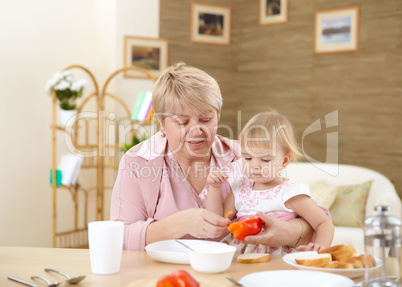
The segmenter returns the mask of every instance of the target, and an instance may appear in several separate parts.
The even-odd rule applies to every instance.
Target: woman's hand
[[[154,221],[148,225],[146,233],[146,245],[158,241],[176,238],[180,238],[188,234],[198,238],[215,238],[222,235],[225,232],[230,220],[222,217],[212,212],[202,208],[191,208],[173,214],[163,219]]]
[[[302,232],[300,224],[298,220],[294,221],[286,221],[279,219],[271,217],[259,211],[256,216],[260,217],[263,221],[263,226],[265,230],[257,235],[251,236],[247,236],[244,241],[245,243],[250,244],[262,244],[270,246],[278,247],[283,245],[294,246],[300,237]],[[311,226],[305,223],[304,237],[302,243],[307,243],[312,235],[312,230]]]
[[[182,224],[186,235],[186,233],[198,238],[215,238],[222,235],[226,230],[229,223],[230,225],[230,220],[220,216],[212,212],[202,208],[192,208],[179,212],[181,216],[181,222],[178,224]]]

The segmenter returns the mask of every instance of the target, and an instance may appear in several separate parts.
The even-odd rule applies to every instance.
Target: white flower
[[[65,90],[69,88],[70,88],[70,82],[66,81],[67,80],[63,80],[59,82],[54,88],[56,91],[59,90]]]
[[[80,80],[78,80],[72,83],[71,86],[71,90],[79,92],[84,86],[85,83],[83,83],[82,79]]]
[[[60,72],[56,72],[51,79],[53,82],[53,84],[55,84],[59,82],[61,80],[62,80],[63,77],[61,73]]]
[[[70,109],[75,107],[75,99],[82,96],[83,89],[86,88],[88,83],[86,79],[78,78],[75,74],[68,70],[62,73],[58,72],[53,75],[47,82],[45,86],[45,91],[51,95],[55,90],[56,96],[60,101],[60,107],[63,109]]]
[[[81,87],[85,89],[86,88],[88,88],[88,81],[85,79],[78,79],[78,83],[79,82]]]
[[[60,72],[56,72],[47,82],[45,86],[45,91],[50,94],[51,94],[53,88],[58,82],[62,80],[63,77],[61,73]]]
[[[64,80],[65,80],[71,83],[75,82],[79,79],[78,78],[75,74],[71,73],[72,72],[66,73],[69,71],[67,71],[63,73],[63,76]]]
[[[50,94],[52,90],[52,88],[54,84],[52,80],[53,79],[49,79],[46,84],[45,87],[45,91]]]

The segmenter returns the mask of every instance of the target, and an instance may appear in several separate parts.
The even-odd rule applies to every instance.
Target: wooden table
[[[265,263],[245,264],[236,263],[235,257],[231,266],[226,272],[217,274],[206,274],[200,273],[192,269],[190,265],[170,264],[156,261],[149,257],[145,251],[123,251],[121,269],[118,274],[106,275],[96,275],[91,272],[89,253],[88,249],[35,248],[31,247],[0,247],[0,286],[18,286],[20,287],[25,285],[7,279],[7,276],[12,275],[41,286],[45,286],[44,282],[31,280],[29,277],[35,275],[42,276],[53,282],[64,282],[58,286],[71,286],[84,287],[88,286],[99,287],[113,287],[126,286],[133,281],[145,278],[156,278],[179,269],[183,269],[188,271],[198,280],[203,280],[222,283],[229,287],[234,286],[224,277],[229,276],[238,280],[246,274],[262,271],[286,269],[292,270],[296,269],[283,262],[281,256],[272,256],[270,262]],[[85,279],[77,285],[68,285],[62,276],[52,272],[48,273],[44,271],[44,268],[52,268],[63,272],[71,276],[86,275]]]

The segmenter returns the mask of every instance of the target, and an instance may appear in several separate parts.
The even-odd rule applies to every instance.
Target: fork
[[[239,286],[243,286],[243,285],[234,279],[230,277],[226,277],[226,279],[233,283],[234,285]]]

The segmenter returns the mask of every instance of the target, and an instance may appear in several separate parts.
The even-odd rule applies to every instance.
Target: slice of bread
[[[240,254],[237,258],[237,262],[242,263],[256,263],[267,262],[270,260],[271,256],[270,254],[252,253],[248,253],[246,254]]]
[[[353,248],[348,249],[338,250],[339,251],[328,252],[331,254],[332,258],[334,261],[337,260],[339,261],[354,257],[356,250]]]
[[[363,268],[363,262],[355,258],[349,258],[345,260],[340,260],[341,262],[348,263],[352,264],[354,268]]]
[[[338,260],[338,266],[335,268],[346,269],[354,269],[354,267],[352,263],[339,262]]]
[[[309,266],[313,266],[320,265],[324,263],[329,263],[332,259],[331,254],[327,253],[322,253],[324,254],[317,254],[302,256],[298,258],[295,259],[296,262],[301,265]]]
[[[341,250],[348,249],[352,249],[353,247],[352,245],[348,244],[340,244],[342,245],[337,245],[326,248],[319,251],[317,252],[320,253],[329,253]]]
[[[361,262],[362,262],[364,268],[369,268],[374,267],[376,266],[376,262],[373,256],[372,255],[368,255],[366,261],[364,254],[362,254],[358,256],[353,257]]]
[[[339,262],[337,261],[332,261],[328,263],[324,266],[322,267],[327,268],[338,268]]]

